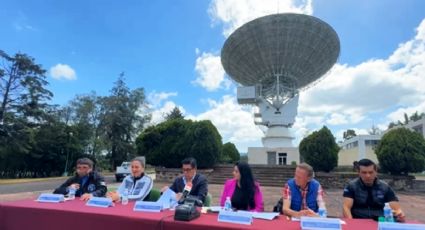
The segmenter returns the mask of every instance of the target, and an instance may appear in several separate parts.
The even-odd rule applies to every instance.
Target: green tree
[[[392,174],[407,174],[411,172],[422,172],[425,168],[425,141],[421,134],[418,133],[405,128],[396,128],[386,133],[377,146],[375,152],[383,170],[391,173]]]
[[[425,116],[425,113],[423,113],[419,114],[417,110],[415,113],[414,113],[410,116],[410,120],[414,122],[415,121],[417,121],[421,119]]]
[[[343,139],[346,140],[351,139],[351,138],[356,136],[355,130],[351,129],[349,129],[343,133]]]
[[[311,165],[315,170],[328,172],[337,166],[339,146],[337,144],[334,137],[329,129],[325,126],[318,131],[313,132],[312,134],[302,140],[299,146],[299,150],[301,155],[305,162]]]
[[[167,115],[166,113],[165,120],[178,119],[184,119],[184,117],[179,108],[178,107],[174,107],[172,111],[170,111]]]
[[[45,110],[48,106],[46,101],[50,100],[53,95],[47,88],[48,83],[45,75],[46,71],[40,65],[36,64],[34,59],[24,54],[19,53],[12,57],[0,50],[0,57],[4,64],[0,70],[0,92],[1,96],[0,115],[0,125],[11,123],[7,118],[13,119],[13,117],[20,116],[25,118],[27,124],[30,123],[41,122],[45,120],[46,116]]]
[[[214,125],[209,121],[194,121],[182,119],[170,119],[154,126],[149,127],[140,134],[136,141],[138,155],[146,156],[147,161],[149,164],[174,168],[179,168],[181,160],[187,157],[193,157],[198,160],[198,168],[205,168],[212,167],[219,159],[222,149],[221,137]]]
[[[2,64],[0,68],[0,167],[6,176],[15,176],[19,177],[27,175],[31,169],[32,161],[37,159],[32,154],[36,139],[37,133],[41,127],[48,123],[52,119],[50,114],[54,108],[47,103],[53,95],[47,88],[48,83],[45,74],[46,72],[41,65],[35,63],[34,59],[25,54],[17,53],[13,57],[0,50],[0,60]]]
[[[409,118],[407,114],[408,113],[404,113],[404,123],[403,124],[405,125],[409,123]]]
[[[123,72],[119,77],[111,91],[111,95],[102,99],[102,104],[104,111],[101,116],[101,125],[103,132],[103,137],[107,146],[110,157],[111,167],[114,168],[122,163],[135,155],[135,151],[134,140],[143,128],[145,123],[149,121],[150,116],[140,114],[140,110],[143,106],[145,102],[144,88],[138,88],[131,91],[125,84]]]
[[[95,92],[91,92],[90,94],[84,95],[77,95],[69,104],[67,108],[70,113],[70,118],[77,129],[80,137],[81,144],[83,145],[85,154],[93,155],[95,157],[99,156],[104,148],[103,138],[101,138],[102,134],[101,126],[100,126],[103,109],[102,108],[102,97],[97,96]]]
[[[233,143],[229,142],[228,142],[224,144],[220,161],[224,163],[234,163],[240,160],[240,155],[236,147]]]

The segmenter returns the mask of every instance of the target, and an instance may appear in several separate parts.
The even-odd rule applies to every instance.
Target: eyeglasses
[[[77,166],[77,169],[81,170],[84,169],[89,169],[89,166]]]
[[[189,172],[193,169],[191,168],[183,168],[182,171],[185,172]]]

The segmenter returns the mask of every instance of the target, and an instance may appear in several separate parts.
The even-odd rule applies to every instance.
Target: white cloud
[[[210,120],[217,128],[223,138],[223,142],[233,142],[241,152],[247,152],[247,148],[250,146],[261,146],[261,138],[263,135],[262,131],[254,124],[253,115],[251,107],[243,107],[237,103],[235,97],[232,95],[224,95],[220,101],[208,99],[209,110],[203,113],[196,115],[191,115],[187,116],[188,119],[199,120]]]
[[[196,61],[195,70],[198,76],[192,83],[193,84],[198,85],[204,88],[208,91],[214,91],[220,88],[228,89],[231,85],[231,81],[225,78],[225,72],[221,64],[220,57],[215,55],[211,53],[203,53],[197,57]],[[196,52],[198,53],[201,51],[197,50]]]
[[[58,63],[58,64],[50,68],[50,74],[52,77],[53,78],[59,80],[75,80],[76,78],[76,74],[73,68],[72,69],[69,65]]]
[[[30,25],[26,24],[21,24],[16,22],[16,23],[13,24],[13,25],[15,29],[15,30],[19,31],[28,30],[33,31],[37,31],[37,29]]]
[[[223,96],[222,99],[217,101],[210,99],[202,100],[210,106],[207,111],[196,115],[190,114],[189,115],[183,107],[178,105],[169,98],[178,95],[178,92],[156,92],[154,91],[148,94],[149,109],[152,116],[150,124],[157,124],[165,120],[164,117],[176,107],[178,107],[186,119],[199,120],[210,120],[215,125],[223,139],[223,143],[230,141],[234,143],[240,151],[247,152],[247,148],[251,146],[261,146],[261,138],[263,134],[259,127],[254,124],[253,115],[254,108],[250,107],[244,107],[238,104],[234,96],[228,95]]]
[[[28,23],[29,20],[28,19],[26,15],[23,11],[18,11],[18,15],[17,13],[14,23],[13,21],[13,26],[15,29],[15,30],[19,32],[24,31],[38,31],[37,28],[36,28]]]
[[[165,120],[165,116],[170,112],[176,107],[180,110],[183,115],[186,113],[185,109],[169,99],[170,97],[174,97],[178,95],[178,93],[176,92],[158,92],[154,91],[149,93],[147,98],[149,105],[149,109],[151,113],[152,116],[150,124],[157,124]]]
[[[161,92],[157,93],[156,91],[152,91],[152,92],[148,94],[148,102],[152,107],[156,108],[160,106],[164,100],[166,100],[171,97],[177,96],[179,94],[176,92]]]
[[[404,108],[400,108],[394,111],[387,115],[388,120],[391,121],[396,122],[399,120],[402,122],[404,122],[404,115],[405,113],[409,116],[417,112],[420,114],[423,112],[425,112],[425,101],[423,101],[423,102],[415,106],[408,107]]]
[[[275,1],[255,0],[246,0],[242,1],[238,0],[213,0],[210,5],[208,12],[212,19],[213,25],[220,23],[224,25],[223,33],[225,37],[229,36],[233,31],[245,23],[259,17],[271,14],[280,13],[299,13],[311,15],[313,13],[312,0],[279,0]]]
[[[348,122],[346,115],[341,114],[337,113],[335,113],[330,115],[332,116],[325,122],[331,125],[336,125],[347,124]]]
[[[367,123],[370,127],[374,122],[374,117],[383,113],[385,118],[379,119],[381,123],[376,125],[381,129],[386,127],[390,121],[404,120],[403,113],[411,114],[416,111],[425,113],[425,89],[422,84],[425,80],[425,19],[417,29],[417,35],[407,42],[400,44],[390,57],[383,59],[369,60],[355,66],[349,66],[345,64],[336,64],[323,80],[301,93],[299,109],[299,117],[317,116],[324,117],[325,121],[321,124],[305,121],[305,126],[314,129],[320,128],[322,124],[337,125],[345,125],[351,128]]]
[[[161,107],[157,108],[154,109],[151,114],[152,116],[150,124],[157,124],[164,121],[165,120],[165,116],[172,111],[175,107],[179,108],[180,112],[184,115],[186,113],[184,108],[181,106],[176,105],[173,101],[166,101]]]
[[[423,40],[421,41],[425,40],[425,21],[424,19],[416,29],[417,34],[415,38],[417,40]]]

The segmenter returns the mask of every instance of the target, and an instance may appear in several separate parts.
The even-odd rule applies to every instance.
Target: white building
[[[346,140],[340,144],[341,149],[338,155],[338,165],[341,166],[352,165],[353,161],[357,161],[361,159],[366,158],[370,159],[376,162],[378,162],[374,149],[381,139],[382,135],[359,135]],[[390,130],[397,128],[404,127],[417,132],[425,137],[425,117],[417,121],[411,121],[405,125],[399,125],[385,131],[384,134]]]
[[[378,162],[376,155],[374,151],[375,146],[378,144],[381,138],[381,135],[358,135],[346,140],[340,144],[341,149],[338,154],[338,166],[352,166],[354,161],[357,161],[364,158],[367,158],[374,161],[374,162]]]
[[[289,165],[293,162],[299,163],[300,157],[299,151],[297,147],[278,147],[274,148],[258,147],[248,147],[248,158],[249,164],[278,165]]]

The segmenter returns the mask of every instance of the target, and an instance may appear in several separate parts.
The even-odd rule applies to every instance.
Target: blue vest
[[[308,183],[308,191],[306,195],[306,203],[307,207],[315,212],[318,212],[317,196],[318,194],[319,186],[320,186],[319,182],[313,179]],[[300,211],[301,209],[302,204],[303,200],[301,191],[299,187],[296,184],[294,179],[290,179],[288,182],[288,185],[290,189],[291,195],[291,206],[290,208],[295,211]]]

